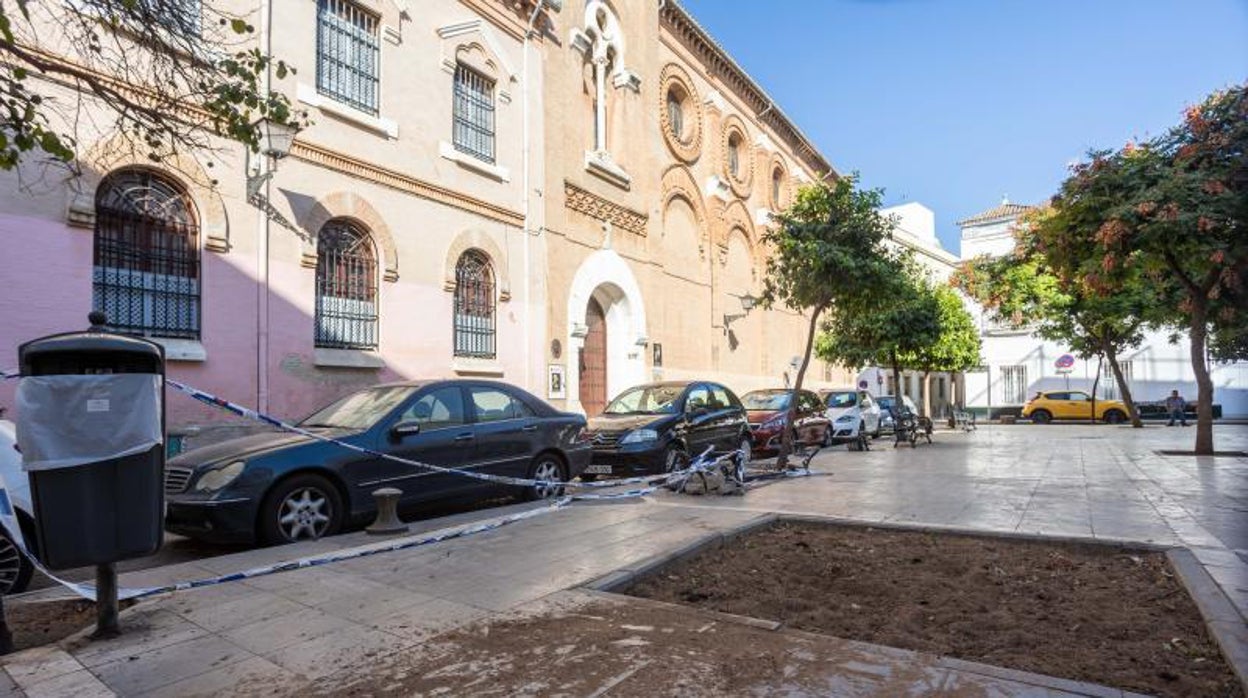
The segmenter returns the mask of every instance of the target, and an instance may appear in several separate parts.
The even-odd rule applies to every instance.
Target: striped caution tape
[[[122,588],[118,590],[119,599],[138,599],[159,594],[198,588],[259,577],[281,572],[312,567],[385,553],[415,548],[495,530],[505,526],[555,512],[571,504],[573,497],[561,497],[542,507],[479,522],[435,531],[427,534],[393,539],[319,555],[306,557],[201,579],[158,586],[137,588]],[[60,578],[47,569],[28,549],[15,516],[2,476],[0,476],[0,522],[10,534],[10,539],[41,573],[83,598],[93,601],[97,598],[94,584],[73,582]]]

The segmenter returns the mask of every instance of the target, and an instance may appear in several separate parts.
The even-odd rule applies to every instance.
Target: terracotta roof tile
[[[1025,212],[1035,207],[1032,206],[1010,203],[1005,203],[957,222],[957,226],[964,227],[1004,219],[1015,219]]]

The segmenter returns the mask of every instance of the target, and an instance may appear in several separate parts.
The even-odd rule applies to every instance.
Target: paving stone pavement
[[[99,643],[79,638],[3,658],[0,696],[91,695],[276,695],[300,693],[345,674],[356,675],[390,658],[424,654],[450,631],[548,602],[585,593],[572,590],[606,574],[771,512],[814,515],[887,525],[922,525],[967,530],[1100,538],[1189,547],[1243,617],[1248,606],[1248,459],[1160,456],[1158,449],[1191,448],[1192,429],[1017,425],[982,428],[971,434],[939,432],[934,445],[895,449],[884,439],[866,454],[834,449],[815,458],[816,477],[778,481],[739,497],[690,497],[665,492],[645,499],[610,503],[585,503],[479,535],[429,546],[172,594],[142,602],[123,613],[124,636]],[[938,677],[939,685],[911,683],[910,690],[1030,695],[1079,695],[1091,690],[1073,684],[1064,690],[911,654],[905,656],[918,682]],[[372,541],[357,534],[311,544],[259,550],[123,575],[123,585],[183,580]],[[1216,434],[1219,450],[1248,450],[1248,426],[1218,426]],[[850,670],[826,664],[827,686],[862,678]],[[855,646],[854,650],[896,663],[896,650]],[[607,688],[629,695],[628,677]]]

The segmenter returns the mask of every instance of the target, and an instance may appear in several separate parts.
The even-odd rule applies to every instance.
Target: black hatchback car
[[[167,531],[195,538],[223,542],[281,543],[318,538],[372,519],[376,510],[371,492],[383,486],[401,489],[400,510],[409,510],[432,500],[495,496],[518,490],[454,474],[440,473],[369,455],[299,434],[271,431],[189,451],[170,460],[166,467]],[[584,416],[560,412],[522,389],[503,383],[479,380],[447,380],[379,385],[347,395],[308,417],[298,425],[308,431],[389,454],[442,467],[542,480],[565,481],[580,474],[591,460]],[[558,487],[532,487],[519,493],[534,499],[558,495]]]
[[[633,475],[665,472],[680,469],[690,456],[699,454],[709,446],[720,452],[741,448],[749,456],[752,442],[745,410],[736,394],[720,384],[702,381],[653,383],[629,389],[610,402],[603,413],[589,420],[589,438],[593,448],[592,462],[582,475],[582,479],[591,479],[599,475]]]

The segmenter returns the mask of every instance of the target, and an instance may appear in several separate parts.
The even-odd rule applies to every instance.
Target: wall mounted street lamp
[[[725,314],[723,317],[723,323],[725,334],[729,333],[729,326],[736,321],[744,318],[750,313],[757,303],[758,299],[748,293],[740,297],[741,306],[744,312],[737,314]]]
[[[271,179],[276,168],[276,161],[286,157],[289,153],[298,130],[298,126],[276,122],[266,117],[258,120],[255,124],[258,134],[258,159],[248,168],[247,183],[247,193],[249,199],[255,198],[264,184]],[[253,157],[249,150],[249,160]],[[271,166],[270,159],[274,162]]]

